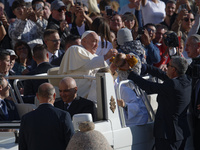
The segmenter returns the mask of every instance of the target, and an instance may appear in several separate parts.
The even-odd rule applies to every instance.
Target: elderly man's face
[[[65,7],[62,7],[57,10],[52,10],[52,18],[53,18],[58,21],[62,21],[65,20],[65,14],[66,10]]]
[[[187,52],[188,57],[193,58],[197,57],[200,53],[200,47],[198,43],[196,43],[191,37],[189,38],[188,39],[186,45],[185,51]]]
[[[167,65],[167,73],[166,71],[167,76],[171,79],[175,77],[174,74],[177,70],[177,68],[173,65],[172,64],[171,59]]]
[[[85,49],[89,51],[90,53],[95,54],[98,47],[99,38],[97,34],[93,32],[94,33],[91,33],[84,38],[81,43]]]
[[[68,103],[72,102],[75,98],[76,97],[77,87],[71,86],[73,85],[69,86],[71,85],[64,83],[66,82],[61,82],[59,85],[59,92],[60,96],[64,102]]]
[[[0,60],[0,73],[5,75],[8,74],[10,67],[10,57],[11,56],[7,55],[4,60]]]

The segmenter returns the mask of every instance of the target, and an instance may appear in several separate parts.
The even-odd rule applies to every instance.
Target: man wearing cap
[[[43,26],[43,22],[39,19],[37,17],[30,8],[26,8],[25,5],[25,3],[21,1],[15,0],[12,5],[12,9],[14,14],[16,15],[16,19],[14,23],[10,24],[8,31],[8,33],[10,37],[12,40],[12,44],[13,48],[15,44],[18,40],[21,40],[25,42],[32,48],[37,44],[43,44],[42,37],[44,30]]]
[[[1,50],[0,53],[0,74],[4,75],[8,75],[10,67],[10,53],[5,50]]]
[[[16,108],[13,102],[14,101],[4,99],[8,97],[9,97],[9,91],[10,87],[8,82],[2,75],[6,76],[7,75],[8,75],[10,67],[10,53],[8,51],[4,50],[0,50],[0,83],[0,121],[17,120],[19,119],[19,116]]]
[[[98,36],[94,31],[89,30],[85,32],[84,32],[81,38],[81,42],[82,46],[78,46],[76,45],[69,48],[63,57],[58,74],[64,74],[75,75],[73,74],[80,75],[86,75],[95,76],[96,73],[99,68],[106,67],[107,65],[106,60],[117,54],[117,50],[115,49],[110,49],[106,55],[102,56],[98,56],[95,54],[98,46],[99,37]],[[85,79],[77,80],[76,80],[78,88],[78,95],[87,98],[92,82],[91,80]]]
[[[190,111],[191,109],[193,123],[194,135],[193,134],[194,146],[195,150],[199,150],[200,148],[199,137],[200,139],[200,79],[199,69],[200,71],[200,35],[196,34],[194,34],[190,36],[187,41],[185,51],[186,51],[189,58],[192,58],[192,62],[188,68],[187,72],[186,73],[192,77],[192,89],[191,104]]]
[[[10,66],[9,75],[14,75],[15,73],[15,71],[11,68],[13,68],[15,63],[15,59],[19,58],[18,57],[15,52],[14,50],[10,49],[6,49],[6,51],[10,53]]]
[[[66,7],[64,3],[60,0],[54,0],[51,4],[51,11],[52,19],[49,20],[47,27],[47,29],[54,29],[58,30],[61,40],[60,49],[63,49],[64,51],[65,45],[65,39],[70,33],[70,31],[68,27],[67,21],[65,21],[65,17]]]

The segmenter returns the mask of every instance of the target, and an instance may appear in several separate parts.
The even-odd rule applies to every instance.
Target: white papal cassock
[[[84,48],[85,47],[74,45],[76,46],[72,46],[68,49],[63,57],[58,74],[77,75],[86,75],[95,76],[95,75],[99,68],[106,67],[108,66],[106,62],[104,60],[104,56],[97,56],[96,54],[92,54]],[[83,97],[86,98],[87,98],[92,84],[92,81],[88,79],[76,79],[76,81],[78,88],[78,95]],[[92,89],[95,90],[97,89]]]

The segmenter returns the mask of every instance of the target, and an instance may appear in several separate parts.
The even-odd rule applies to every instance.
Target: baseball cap
[[[10,56],[15,56],[17,59],[18,57],[15,52],[14,50],[10,49],[6,49],[7,52],[9,52]]]
[[[51,10],[57,10],[62,7],[65,7],[65,4],[60,0],[54,0],[51,4]]]

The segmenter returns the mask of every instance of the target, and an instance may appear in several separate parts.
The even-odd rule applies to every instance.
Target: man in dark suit
[[[19,136],[19,150],[65,150],[67,146],[70,139],[74,133],[74,129],[72,123],[71,118],[68,112],[59,109],[54,107],[53,105],[55,100],[55,96],[56,96],[54,87],[51,84],[47,83],[43,83],[39,88],[38,90],[37,97],[39,99],[40,105],[37,109],[24,115],[22,118],[21,123]]]
[[[44,41],[45,45],[46,44],[49,57],[49,63],[51,63],[54,59],[62,57],[60,58],[62,59],[64,52],[64,50],[60,50],[60,41],[61,41],[58,31],[54,29],[47,29],[44,33],[43,37]]]
[[[57,99],[54,105],[54,106],[67,111],[70,113],[70,114],[72,118],[74,114],[83,113],[91,113],[93,117],[93,121],[94,119],[94,107],[95,107],[93,102],[84,98],[77,96],[77,88],[78,90],[76,83],[74,79],[70,77],[66,77],[60,81],[59,86],[59,90],[61,98]]]
[[[66,53],[67,49],[73,45],[81,45],[81,40],[80,36],[74,35],[70,35],[66,38],[65,43],[65,51]],[[53,60],[52,60],[51,64],[56,66],[60,66],[64,53],[63,54],[61,57],[56,58]]]
[[[193,127],[194,132],[193,138],[194,146],[195,150],[199,150],[200,148],[200,141],[199,143],[200,135],[200,76],[199,72],[200,68],[200,35],[196,34],[195,34],[193,35],[192,35],[188,38],[185,51],[186,51],[189,58],[192,58],[192,63],[190,64],[186,73],[187,74],[192,78],[192,87],[191,104],[190,111],[192,115]]]
[[[33,49],[33,58],[36,62],[37,63],[37,67],[33,70],[28,73],[27,75],[34,75],[43,73],[47,73],[48,69],[52,68],[53,67],[49,62],[49,57],[46,49],[44,45],[37,44]],[[25,80],[24,85],[24,96],[28,96],[29,98],[27,99],[30,103],[30,96],[35,97],[37,91],[39,86],[43,83],[48,82],[48,80],[46,79],[41,79],[39,80]],[[26,100],[26,98],[24,98],[25,102]]]
[[[5,98],[9,96],[9,91],[10,87],[7,81],[4,77],[0,76],[0,121],[8,121],[17,120],[21,119],[19,117],[18,112],[15,105],[13,101],[5,99]]]
[[[152,66],[146,65],[144,69],[148,73],[164,81],[162,84],[158,83],[154,83],[146,80],[134,73],[132,70],[127,79],[130,79],[142,89],[149,93],[149,94],[158,93],[157,100],[158,104],[158,108],[156,114],[154,126],[155,146],[157,150],[167,150],[184,149],[185,143],[187,138],[190,134],[187,119],[187,110],[190,102],[191,90],[191,79],[186,76],[185,73],[187,69],[188,65],[186,59],[181,57],[176,56],[171,59],[168,65],[167,74],[159,69]]]

